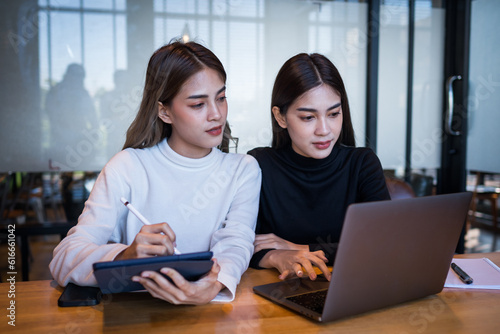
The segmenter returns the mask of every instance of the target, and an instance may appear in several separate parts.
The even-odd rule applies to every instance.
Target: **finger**
[[[163,267],[165,268],[161,268],[160,272],[164,275],[171,279],[173,283],[179,290],[188,292],[190,283],[177,271],[173,269],[168,267]],[[170,291],[173,294],[178,296],[176,297],[181,297],[181,296],[178,292]]]
[[[290,270],[286,269],[288,270],[285,270],[282,272],[281,273],[278,277],[280,280],[285,280],[288,276],[290,274]]]
[[[166,289],[162,289],[155,280],[150,279],[148,273],[144,272],[140,274],[146,277],[136,276],[132,277],[132,280],[141,284],[153,297],[164,300],[171,303],[175,303],[173,297],[168,293]],[[172,283],[165,280],[167,285]]]
[[[303,277],[303,274],[302,265],[298,263],[294,263],[293,266],[292,264],[293,270],[298,277]]]
[[[254,246],[256,246],[265,242],[264,240],[260,239],[255,239],[254,242]]]
[[[331,278],[331,273],[324,261],[321,260],[323,259],[316,259],[318,260],[313,260],[313,262],[323,273],[325,277],[329,282]]]
[[[328,259],[325,254],[322,250],[317,251],[311,253],[318,257],[322,259],[324,262],[328,262]]]
[[[136,237],[135,242],[138,248],[146,246],[157,246],[161,248],[153,248],[155,253],[150,253],[150,255],[157,255],[174,254],[174,246],[170,238],[164,234],[152,233],[140,232]]]
[[[256,242],[258,242],[265,238],[266,235],[264,234],[256,234],[255,239]]]
[[[216,274],[217,276],[217,278],[219,273],[221,269],[221,268],[216,258],[212,258],[212,260],[214,263],[211,269],[210,273]]]
[[[175,253],[175,244],[169,237],[165,235],[160,235],[162,236],[161,243],[162,247],[164,247],[164,254],[167,255],[171,255]]]
[[[136,253],[138,258],[148,257],[167,254],[168,250],[168,248],[164,245],[159,245],[141,244],[137,244],[136,247]]]
[[[217,282],[219,272],[220,272],[221,267],[220,266],[215,258],[212,258],[213,263],[214,262],[210,270],[197,281],[198,282],[204,280],[202,281],[207,281],[212,282],[209,284],[215,283],[216,280]]]
[[[143,225],[140,230],[140,232],[145,233],[159,233],[163,232],[163,229],[160,222],[160,224]]]
[[[266,243],[270,241],[272,241],[268,238],[255,238],[254,242],[254,246],[255,245]]]
[[[256,238],[266,238],[271,237],[276,235],[273,233],[265,233],[263,234],[256,234]]]
[[[149,287],[148,291],[155,297],[164,299],[174,304],[180,304],[186,300],[186,296],[184,292],[177,284],[182,284],[172,278],[176,274],[180,276],[183,281],[188,282],[176,271],[170,268],[162,268],[161,273],[172,279],[173,283],[171,282],[165,277],[159,273],[152,271],[146,271],[140,274],[143,278],[147,278],[145,287]],[[165,271],[162,269],[169,269]],[[183,289],[186,289],[185,285]]]
[[[265,249],[260,245],[255,245],[254,243],[254,254],[262,250],[263,249]]]
[[[165,222],[158,224],[162,227],[161,228],[165,235],[167,235],[173,244],[175,245],[176,237],[176,236],[170,225]]]
[[[315,280],[317,277],[317,275],[309,259],[305,258],[303,258],[300,262],[300,263],[305,270],[308,274],[308,275],[311,280]]]
[[[149,225],[145,225],[141,228],[140,232],[150,234],[160,234],[162,233],[170,239],[173,244],[176,240],[176,236],[174,232],[170,226],[165,222],[162,223],[155,224]]]
[[[255,240],[259,242],[263,242],[271,240],[274,240],[276,237],[276,235],[272,233],[268,233],[270,234],[260,234],[256,235]]]
[[[266,249],[275,249],[277,248],[272,245],[274,244],[268,243],[261,243],[257,245],[255,245],[254,253],[255,253],[261,250]]]

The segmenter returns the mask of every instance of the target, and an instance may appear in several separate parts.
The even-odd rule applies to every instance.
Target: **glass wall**
[[[378,98],[377,139],[377,152],[384,169],[394,169],[400,177],[404,171],[405,163],[406,121],[407,88],[408,68],[408,21],[408,1],[387,1],[381,6],[380,21],[379,59]]]
[[[44,170],[48,169],[63,170],[98,170],[123,146],[124,138],[123,130],[130,122],[131,118],[111,112],[113,108],[113,100],[120,98],[119,94],[127,90],[125,76],[127,67],[126,4],[125,0],[115,1],[62,1],[40,0],[38,16],[39,28],[39,63],[40,77],[42,128],[41,149],[48,164],[37,168]]]
[[[444,89],[444,81],[443,74],[445,13],[439,1],[421,0],[415,2],[415,20],[414,26],[412,98],[411,141],[410,162],[406,162],[408,83],[409,66],[408,62],[409,42],[409,12],[408,1],[395,0],[393,1],[384,1],[381,9],[380,32],[379,79],[378,111],[377,152],[385,169],[394,170],[397,175],[402,177],[407,164],[415,172],[436,176],[436,172],[440,165],[442,130],[442,97]]]
[[[362,1],[346,1],[224,0],[115,0],[99,1],[77,0],[31,0],[7,5],[11,10],[8,17],[17,17],[17,23],[10,27],[17,40],[1,50],[3,57],[14,64],[11,75],[16,79],[9,84],[2,82],[7,104],[3,109],[0,130],[3,138],[9,138],[14,145],[1,145],[0,171],[68,171],[83,170],[98,171],[123,145],[126,130],[135,116],[141,97],[147,61],[155,49],[175,38],[183,38],[200,42],[211,49],[220,57],[228,74],[229,121],[234,136],[239,138],[238,153],[244,153],[255,146],[268,146],[271,140],[270,96],[274,78],[284,61],[299,52],[319,52],[329,57],[343,75],[350,101],[358,145],[364,145],[366,80],[367,4]],[[37,79],[32,82],[24,78]],[[18,85],[24,89],[14,89]]]
[[[471,17],[470,52],[468,111],[468,132],[466,169],[500,174],[500,151],[498,145],[500,118],[499,108],[500,102],[500,57],[498,57],[500,41],[500,28],[498,24],[498,18],[500,14],[500,6],[496,0],[478,0],[472,2]]]
[[[435,176],[437,170],[440,166],[442,137],[444,136],[442,124],[443,95],[445,78],[444,77],[445,14],[445,10],[437,5],[435,1],[416,1],[415,22],[414,67],[413,72],[412,137],[411,165],[412,169]]]
[[[319,52],[328,56],[339,68],[346,82],[350,100],[354,111],[354,121],[359,138],[364,139],[364,122],[366,67],[366,4],[338,2],[325,2],[269,1],[259,0],[247,1],[211,2],[211,7],[205,2],[182,2],[182,6],[174,6],[170,1],[158,0],[155,3],[155,48],[176,37],[184,36],[209,46],[218,56],[225,66],[228,74],[229,121],[234,135],[239,138],[238,152],[245,152],[256,146],[269,146],[271,139],[270,97],[274,78],[282,64],[289,58],[299,52]]]

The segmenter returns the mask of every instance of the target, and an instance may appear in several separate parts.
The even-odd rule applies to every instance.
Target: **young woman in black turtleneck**
[[[333,264],[346,210],[351,203],[390,199],[380,161],[370,148],[356,148],[347,95],[342,79],[336,67],[323,55],[301,53],[288,60],[279,71],[273,88],[271,105],[273,134],[272,147],[257,148],[247,152],[256,158],[262,170],[262,184],[255,242],[255,251],[250,265],[255,268],[278,268],[281,280],[294,275],[303,276],[303,267],[311,279],[317,278],[312,266],[318,266],[328,279],[332,278],[327,266]]]

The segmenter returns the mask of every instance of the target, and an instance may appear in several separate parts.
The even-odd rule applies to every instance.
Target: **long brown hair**
[[[322,84],[328,85],[338,92],[340,96],[343,119],[342,127],[338,143],[350,146],[355,146],[354,131],[352,125],[348,100],[344,84],[339,72],[332,62],[323,55],[315,53],[312,54],[300,53],[286,61],[278,73],[273,88],[271,102],[271,109],[275,106],[279,108],[281,115],[285,116],[290,105],[298,98],[309,90]],[[273,136],[272,139],[272,147],[277,149],[287,147],[291,145],[291,139],[287,129],[281,128],[271,111]]]
[[[162,140],[169,137],[172,132],[172,126],[163,122],[158,116],[158,101],[169,107],[173,99],[179,92],[185,82],[192,76],[205,68],[213,69],[219,74],[223,82],[226,83],[226,73],[222,64],[215,54],[205,47],[195,42],[182,43],[177,40],[161,47],[153,53],[148,64],[143,95],[139,110],[134,120],[127,131],[126,140],[123,148],[145,148],[154,146]],[[227,121],[222,142],[219,148],[224,151],[228,151],[230,131]]]

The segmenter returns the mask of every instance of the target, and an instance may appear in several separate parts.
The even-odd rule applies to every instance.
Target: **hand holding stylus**
[[[119,254],[115,259],[116,260],[149,256],[164,255],[168,249],[175,254],[180,254],[180,253],[175,246],[175,234],[167,223],[152,224],[133,206],[122,196],[121,201],[144,225],[136,236],[132,244]]]

